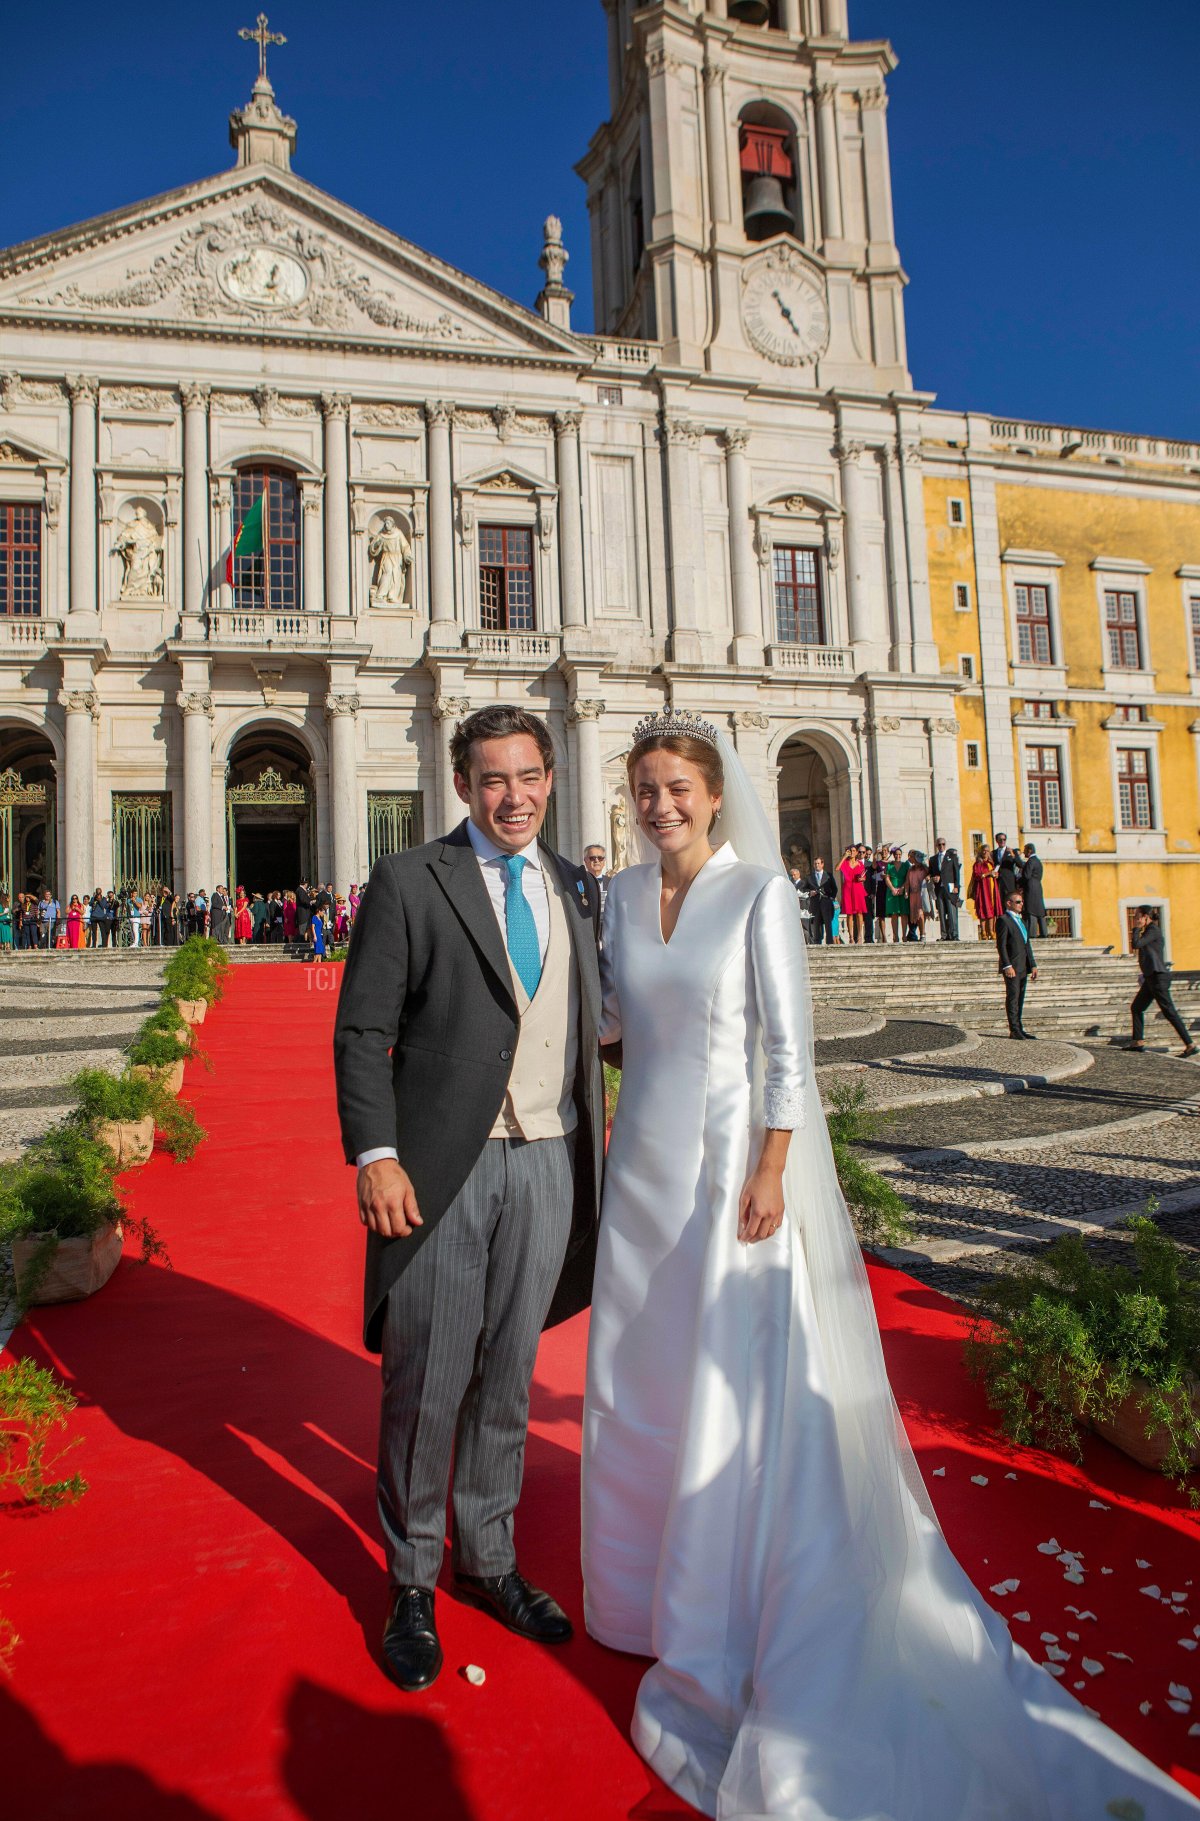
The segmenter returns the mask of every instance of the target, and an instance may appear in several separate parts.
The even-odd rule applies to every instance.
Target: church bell
[[[767,23],[770,15],[770,7],[766,0],[729,0],[728,9],[729,16],[743,23],[761,25]]]
[[[779,233],[791,233],[794,229],[794,220],[786,205],[782,185],[779,178],[772,175],[755,175],[747,183],[744,201],[744,224],[747,237],[752,240],[762,240]]]

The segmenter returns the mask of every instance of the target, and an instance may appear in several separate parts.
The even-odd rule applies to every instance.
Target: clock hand
[[[794,334],[799,336],[800,332],[793,315],[778,289],[775,289],[772,294],[779,305],[782,314],[786,319]]]

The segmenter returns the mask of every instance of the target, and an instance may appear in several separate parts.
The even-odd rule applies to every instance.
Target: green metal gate
[[[368,792],[368,856],[370,869],[381,855],[402,851],[421,844],[424,840],[422,799],[420,792]]]
[[[173,889],[173,873],[170,793],[112,794],[113,839],[113,881],[116,889],[133,889],[140,892],[165,884]]]
[[[11,905],[15,892],[41,889],[43,885],[55,886],[55,836],[54,785],[45,781],[26,782],[16,768],[0,770],[0,890],[7,894]],[[37,847],[36,829],[39,822],[43,830],[39,852],[28,853],[28,837],[33,833]]]

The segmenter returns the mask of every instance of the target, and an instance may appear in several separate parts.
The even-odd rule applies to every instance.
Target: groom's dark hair
[[[450,743],[450,756],[454,772],[468,780],[471,748],[475,742],[527,734],[537,744],[547,774],[553,770],[555,759],[553,743],[546,725],[538,717],[515,705],[497,704],[476,711],[458,723]]]

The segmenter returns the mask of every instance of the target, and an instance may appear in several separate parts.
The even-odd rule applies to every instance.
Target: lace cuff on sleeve
[[[794,1130],[802,1128],[805,1123],[804,1094],[801,1088],[784,1088],[767,1085],[764,1090],[764,1123],[766,1128],[774,1130]]]

